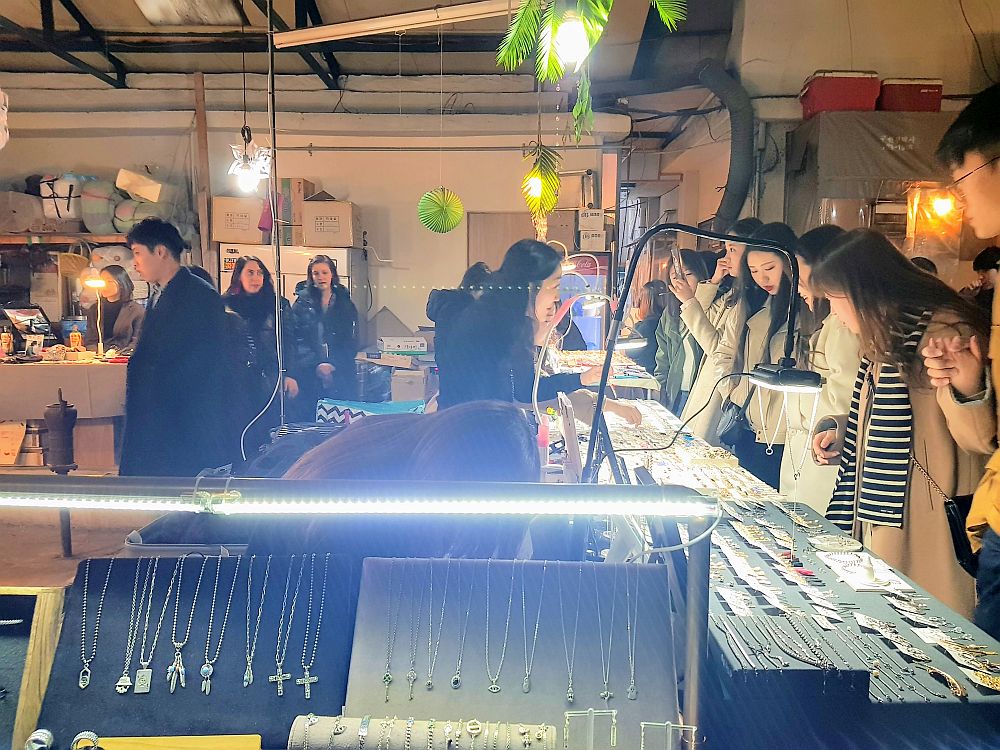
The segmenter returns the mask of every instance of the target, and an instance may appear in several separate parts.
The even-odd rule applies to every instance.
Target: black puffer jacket
[[[439,376],[439,391],[443,394],[452,392],[454,379],[459,373],[461,363],[456,361],[457,354],[453,335],[456,322],[459,317],[475,300],[466,290],[436,290],[430,293],[426,308],[427,317],[435,323],[434,344],[434,354]]]
[[[295,354],[291,368],[296,378],[307,382],[316,380],[316,367],[323,362],[334,365],[334,395],[343,398],[356,398],[356,374],[354,360],[359,347],[358,334],[358,313],[347,288],[338,284],[333,287],[333,296],[326,310],[322,310],[318,295],[314,295],[308,285],[299,293],[292,307],[295,335]]]

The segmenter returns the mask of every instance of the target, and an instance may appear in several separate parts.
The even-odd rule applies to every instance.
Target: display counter
[[[58,390],[62,389],[63,397],[77,408],[78,419],[74,434],[76,462],[82,470],[109,471],[116,467],[115,450],[115,423],[125,413],[126,364],[95,362],[39,362],[35,363],[0,364],[0,421],[42,420],[46,406],[58,401]]]

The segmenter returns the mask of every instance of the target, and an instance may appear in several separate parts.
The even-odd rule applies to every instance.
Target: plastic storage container
[[[803,108],[803,119],[808,119],[819,113],[829,111],[873,111],[880,92],[880,81],[877,73],[873,71],[838,71],[822,70],[816,72],[806,80],[800,93],[799,98]]]
[[[939,79],[907,78],[895,78],[881,81],[881,91],[877,104],[877,109],[885,111],[937,112],[941,110],[943,87],[943,81]]]

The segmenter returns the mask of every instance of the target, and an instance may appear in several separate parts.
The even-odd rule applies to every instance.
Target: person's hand
[[[642,420],[642,415],[640,411],[636,406],[615,400],[607,400],[605,404],[606,409],[611,413],[616,415],[624,419],[632,426],[637,426],[641,424]]]
[[[287,396],[293,399],[297,397],[299,393],[299,387],[297,381],[290,377],[285,377],[283,385],[284,386],[284,390]]]
[[[967,339],[959,336],[948,338],[931,338],[921,351],[931,384],[938,388],[951,387],[962,396],[969,397],[981,392],[984,387],[983,374],[983,359],[978,339],[975,335]]]
[[[840,455],[840,451],[828,449],[836,441],[837,433],[836,429],[829,429],[816,434],[813,439],[813,452],[817,463],[825,465],[830,463],[832,458]]]
[[[710,282],[716,285],[721,284],[724,279],[730,275],[730,267],[728,257],[723,257],[718,259],[715,270],[711,278]]]
[[[332,379],[335,368],[332,364],[326,363],[321,363],[316,368],[316,374],[320,379],[324,386],[328,387],[332,385]]]
[[[697,286],[697,281],[690,281],[686,275],[677,276],[671,275],[669,286],[670,290],[679,301],[683,303],[688,301],[694,298]]]
[[[597,385],[601,379],[602,366],[593,366],[580,373],[581,384],[585,386]]]

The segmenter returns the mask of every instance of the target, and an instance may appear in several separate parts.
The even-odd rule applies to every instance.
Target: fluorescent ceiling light
[[[274,34],[274,46],[279,49],[380,34],[466,22],[505,16],[512,10],[510,0],[479,0],[479,1],[450,6],[441,6],[429,9],[293,30]]]

